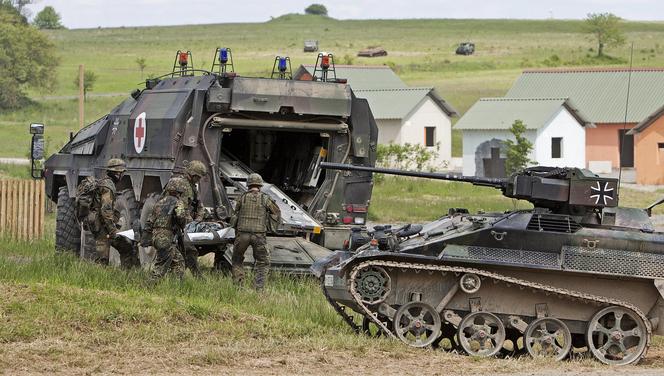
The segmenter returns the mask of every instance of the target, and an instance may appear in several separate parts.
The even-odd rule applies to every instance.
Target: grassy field
[[[433,350],[411,349],[395,341],[357,336],[345,326],[327,304],[314,280],[272,276],[266,292],[258,294],[247,288],[234,287],[229,277],[208,272],[200,281],[188,276],[183,282],[167,279],[152,288],[147,286],[144,272],[107,269],[64,255],[54,255],[52,239],[29,244],[4,241],[0,259],[0,373],[58,373],[75,374],[106,373],[327,374],[340,372],[374,374],[387,370],[394,374],[438,374],[446,369],[445,374],[530,374],[545,369],[555,373],[580,372],[596,375],[612,370],[589,359],[555,363],[543,360],[521,359],[476,359]],[[648,357],[641,365],[628,368],[633,373],[655,375],[663,369],[664,341],[657,337]]]
[[[28,158],[30,154],[30,145],[31,135],[29,131],[30,123],[42,123],[46,125],[45,131],[46,151],[48,155],[58,151],[69,139],[69,134],[78,130],[78,104],[76,100],[70,99],[51,100],[39,101],[19,110],[3,111],[0,115],[0,157],[19,157]],[[89,123],[106,114],[123,100],[123,97],[92,97],[87,100],[85,110],[85,117]]]
[[[0,156],[24,156],[29,147],[24,131],[30,121],[41,121],[47,124],[47,134],[54,148],[65,142],[67,133],[77,127],[77,112],[75,102],[61,99],[45,100],[44,95],[59,98],[78,93],[72,82],[81,63],[99,76],[92,93],[128,93],[135,88],[149,75],[158,75],[170,71],[176,49],[187,49],[193,52],[195,68],[209,69],[215,48],[221,46],[232,47],[237,72],[250,76],[268,76],[275,55],[289,55],[294,65],[315,62],[315,54],[302,53],[302,40],[312,38],[320,40],[321,49],[335,54],[337,63],[364,65],[388,64],[410,85],[435,86],[445,98],[463,113],[480,97],[503,95],[522,69],[535,67],[625,65],[629,54],[628,46],[607,50],[614,58],[594,59],[594,44],[582,30],[582,21],[546,20],[352,20],[342,21],[315,16],[286,15],[264,23],[255,23],[100,29],[58,30],[48,32],[58,47],[61,64],[53,75],[59,86],[54,93],[30,92],[38,104],[22,111],[0,112]],[[664,62],[664,22],[624,22],[628,42],[635,42],[635,66],[661,66]],[[122,98],[91,98],[86,111],[86,120],[91,121],[109,111]],[[389,56],[376,58],[359,58],[355,56],[358,50],[372,45],[382,45],[388,52]],[[458,42],[470,40],[476,43],[477,51],[474,56],[458,56],[453,53]],[[460,133],[453,134],[453,153],[458,156],[461,152]],[[135,61],[140,57],[146,58],[147,66],[142,75]]]
[[[247,288],[236,288],[227,276],[208,271],[200,281],[188,275],[183,282],[169,279],[153,287],[147,285],[145,272],[108,269],[80,261],[70,256],[53,254],[54,216],[48,216],[46,240],[24,244],[1,238],[0,259],[0,374],[64,373],[69,374],[109,373],[260,374],[328,374],[332,373],[393,374],[537,374],[545,369],[551,374],[617,375],[621,373],[587,359],[555,363],[543,360],[521,359],[476,359],[434,350],[412,349],[395,341],[368,338],[352,333],[328,306],[315,281],[272,275],[265,294],[258,294]],[[502,211],[513,208],[512,200],[500,198],[498,190],[444,182],[387,177],[375,187],[370,217],[377,222],[404,221],[421,222],[445,214],[448,207],[466,207],[472,210]],[[656,337],[647,359],[638,366],[628,368],[634,374],[658,375],[664,368],[664,339]],[[664,192],[644,193],[623,189],[627,204],[653,200]],[[26,177],[26,167],[0,165],[0,177]]]

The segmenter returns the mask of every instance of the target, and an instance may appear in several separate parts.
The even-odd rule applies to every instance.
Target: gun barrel
[[[369,172],[403,176],[426,178],[440,180],[467,182],[480,186],[485,186],[497,188],[502,188],[508,180],[499,178],[489,178],[470,176],[462,176],[444,173],[412,171],[392,169],[376,167],[358,166],[338,163],[320,162],[320,168],[327,169],[349,171],[365,171]]]

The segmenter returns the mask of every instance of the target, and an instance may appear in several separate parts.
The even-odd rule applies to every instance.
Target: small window
[[[657,143],[657,148],[658,146],[657,153],[657,165],[662,164],[663,161],[664,163],[664,143]]]
[[[551,139],[551,158],[562,158],[562,138],[560,137],[555,137]]]
[[[435,127],[425,127],[425,146],[427,147],[431,147],[435,146],[436,143],[435,138]]]

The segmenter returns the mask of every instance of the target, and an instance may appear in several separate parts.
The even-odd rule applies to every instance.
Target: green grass
[[[69,133],[78,131],[78,104],[76,100],[68,99],[50,100],[36,102],[19,110],[3,111],[0,115],[0,157],[19,157],[28,158],[30,153],[31,134],[29,132],[29,123],[45,123],[45,138],[47,155],[56,152],[69,140]],[[114,97],[94,97],[88,98],[85,108],[85,118],[87,124],[105,115],[125,98],[116,96]]]
[[[467,208],[472,214],[481,210],[487,212],[500,212],[516,209],[525,209],[533,207],[528,202],[521,200],[514,200],[504,197],[498,189],[473,186],[467,183],[437,181],[424,179],[395,177],[385,177],[377,182],[374,187],[369,214],[369,219],[375,222],[385,223],[396,222],[412,222],[419,223],[432,220],[447,214],[449,208]],[[620,194],[620,205],[626,207],[644,208],[653,202],[664,196],[664,189],[651,192],[644,192],[622,187]],[[654,215],[664,214],[664,204],[652,210]]]
[[[30,172],[30,166],[25,165],[11,164],[0,164],[0,179],[5,178],[14,178],[27,179],[31,179]]]
[[[446,182],[431,180],[394,177],[387,177],[374,186],[369,215],[370,220],[380,222],[422,222],[432,220],[448,214],[448,208],[465,208],[473,213],[482,210],[489,212],[500,212],[517,208],[523,209],[533,207],[529,203],[522,201],[516,201],[502,196],[499,190],[485,187],[476,187],[467,183],[453,182]]]

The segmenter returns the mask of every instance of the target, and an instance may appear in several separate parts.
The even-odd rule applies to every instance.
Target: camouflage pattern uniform
[[[207,174],[207,169],[203,163],[199,161],[192,161],[187,165],[185,177],[172,177],[168,184],[174,184],[183,190],[181,200],[185,203],[187,210],[187,223],[194,221],[203,221],[204,208],[200,199],[196,184],[200,179]],[[192,245],[185,245],[184,252],[185,266],[191,270],[192,274],[197,276],[201,274],[198,262],[198,250]]]
[[[125,163],[123,160],[114,158],[109,160],[107,164],[107,176],[98,181],[96,196],[99,203],[98,211],[96,212],[94,225],[89,227],[95,238],[95,245],[97,257],[97,262],[105,265],[109,265],[110,246],[118,230],[119,213],[115,211],[116,188],[114,180],[111,178],[111,174],[117,173],[120,177],[126,170]]]
[[[263,289],[267,276],[270,263],[270,256],[266,241],[266,234],[268,226],[267,219],[268,213],[273,215],[280,216],[280,210],[274,201],[267,195],[261,192],[262,178],[257,174],[251,174],[248,179],[249,190],[240,197],[235,208],[234,225],[236,233],[232,259],[232,273],[235,283],[242,283],[244,278],[244,255],[248,247],[252,247],[255,264],[255,276],[254,287],[258,290]]]
[[[151,225],[152,229],[152,245],[155,247],[157,254],[151,277],[155,281],[161,279],[164,275],[170,271],[180,278],[182,278],[185,270],[184,259],[179,248],[179,244],[176,240],[176,235],[181,235],[188,217],[185,203],[181,200],[182,188],[172,183],[166,187],[167,194],[155,203],[148,221]]]

